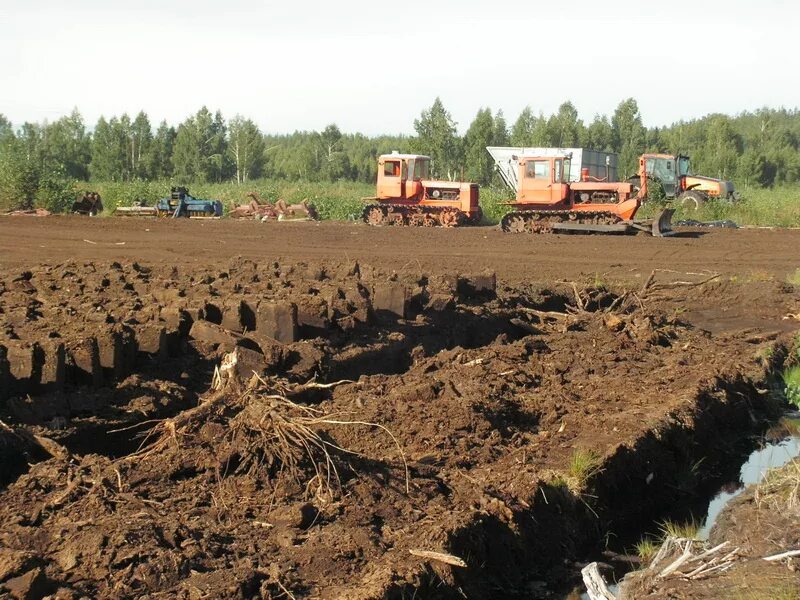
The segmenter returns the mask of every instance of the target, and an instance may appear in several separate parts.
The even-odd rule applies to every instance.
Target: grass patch
[[[655,556],[659,549],[661,544],[660,540],[655,540],[651,538],[644,538],[636,544],[635,548],[637,554],[643,562],[648,562]]]
[[[237,205],[249,202],[248,192],[255,191],[263,198],[272,202],[282,199],[291,204],[307,200],[315,206],[323,219],[352,220],[359,218],[366,203],[361,199],[375,194],[374,185],[351,182],[316,183],[261,179],[239,185],[235,183],[201,184],[188,185],[192,197],[222,201],[226,213]],[[170,196],[170,187],[175,183],[168,181],[136,181],[134,182],[90,182],[84,186],[100,193],[103,201],[105,214],[111,214],[117,206],[129,206],[139,199],[152,206],[158,199]]]
[[[794,272],[787,274],[786,282],[794,286],[800,286],[800,268],[797,268]]]
[[[659,526],[659,534],[655,536],[648,535],[640,540],[635,546],[636,554],[642,559],[643,563],[649,562],[657,553],[667,538],[671,537],[695,540],[700,529],[700,525],[695,519],[685,522],[676,522],[669,520],[663,521]]]
[[[567,473],[567,480],[571,489],[578,491],[584,490],[592,477],[600,473],[602,470],[603,459],[596,451],[578,448],[574,452],[569,462]]]
[[[735,202],[720,200],[712,200],[707,202],[698,209],[686,209],[677,204],[673,221],[691,219],[700,221],[731,220],[741,226],[766,227],[800,227],[800,186],[780,186],[772,188],[745,188],[741,190],[742,200]],[[636,217],[652,216],[664,206],[654,201],[645,205]]]
[[[692,539],[696,539],[701,525],[694,519],[689,520],[691,521],[681,522],[675,522],[668,520],[663,521],[659,526],[663,539],[670,537]]]

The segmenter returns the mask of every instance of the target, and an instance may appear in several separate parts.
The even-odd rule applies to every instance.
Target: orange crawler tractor
[[[363,209],[362,218],[368,225],[379,226],[383,225],[432,226],[450,227],[479,223],[482,217],[479,201],[479,185],[472,183],[428,180],[430,169],[430,156],[395,153],[379,156],[376,196],[363,200],[376,202]]]
[[[570,181],[571,155],[557,156],[513,156],[517,163],[516,184],[516,200],[508,204],[515,209],[502,218],[501,227],[503,231],[517,233],[581,232],[590,233],[632,233],[643,231],[659,238],[671,234],[671,219],[674,209],[664,209],[653,220],[633,221],[634,217],[647,193],[647,178],[642,178],[643,186],[634,194],[632,183],[608,181],[589,176],[587,172],[582,172],[581,181]],[[640,169],[645,167],[642,159]]]

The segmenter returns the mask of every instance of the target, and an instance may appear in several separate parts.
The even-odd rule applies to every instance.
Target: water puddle
[[[767,433],[766,439],[771,440],[764,447],[754,451],[742,466],[738,484],[723,489],[710,501],[704,523],[698,533],[699,539],[706,540],[717,518],[728,503],[743,492],[747,486],[757,484],[762,482],[768,470],[784,466],[800,455],[800,413],[793,413],[785,417]]]

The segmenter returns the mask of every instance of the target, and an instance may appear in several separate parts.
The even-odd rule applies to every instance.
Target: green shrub
[[[45,173],[39,180],[36,193],[35,206],[38,208],[44,208],[54,213],[62,213],[70,211],[76,198],[76,182],[69,177],[61,170]]]
[[[29,209],[33,208],[39,182],[39,173],[32,161],[22,160],[10,153],[2,152],[0,156],[0,211],[23,209]]]
[[[800,409],[800,365],[796,365],[787,368],[783,374],[783,379],[785,386],[785,395],[788,401],[799,409]]]

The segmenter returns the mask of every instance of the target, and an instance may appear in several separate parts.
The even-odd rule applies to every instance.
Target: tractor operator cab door
[[[422,181],[429,179],[430,167],[430,163],[428,157],[417,157],[407,160],[407,179],[405,183],[405,198],[410,199],[414,199],[423,195],[423,186]]]
[[[520,163],[523,171],[521,181],[519,201],[546,204],[557,204],[561,202],[567,197],[569,161],[561,158],[537,158],[533,159],[525,159]]]
[[[690,158],[687,156],[680,155],[677,157],[678,167],[678,176],[682,177],[690,175]]]
[[[396,198],[400,198],[404,197],[405,185],[405,174],[403,170],[403,160],[399,158],[385,158],[379,166],[379,174],[378,197],[382,199]]]
[[[678,162],[672,157],[667,158],[663,157],[648,157],[646,160],[646,172],[648,177],[661,183],[665,194],[669,198],[674,197],[679,191],[679,187]]]
[[[688,156],[678,155],[677,158],[677,172],[678,182],[676,195],[686,190],[686,178],[691,175],[690,168],[690,160]]]

